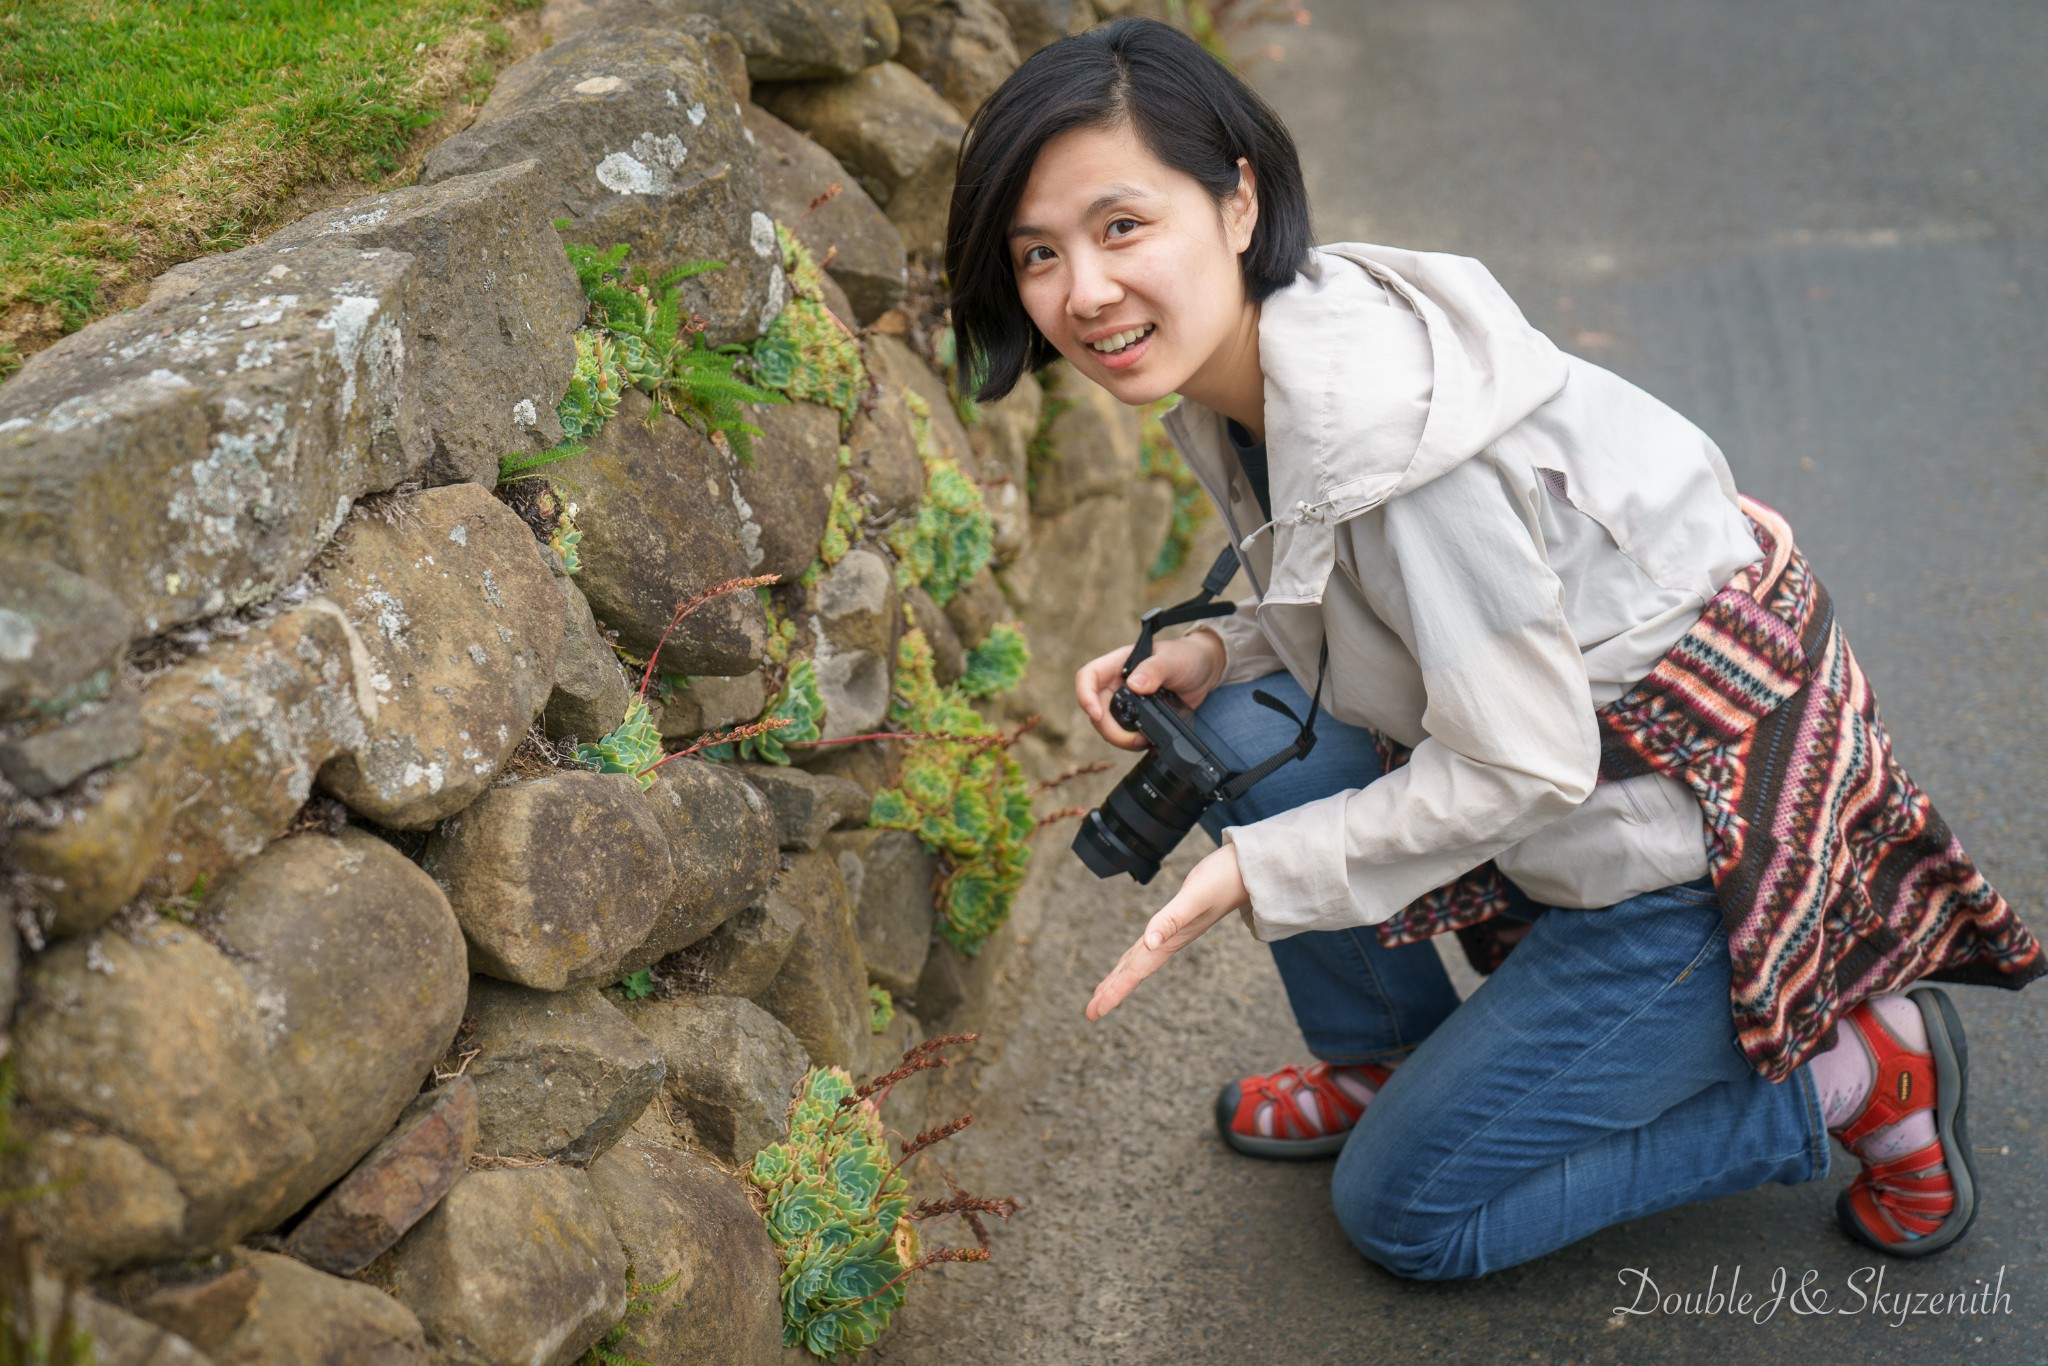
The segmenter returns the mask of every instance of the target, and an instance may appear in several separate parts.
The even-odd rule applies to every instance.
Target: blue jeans
[[[1336,1163],[1332,1186],[1336,1215],[1359,1251],[1398,1276],[1429,1279],[1472,1278],[1540,1256],[1611,1225],[1679,1205],[1776,1183],[1792,1185],[1826,1177],[1831,1148],[1809,1066],[1777,1085],[1755,1073],[1737,1047],[1729,1006],[1731,964],[1712,885],[1705,877],[1593,910],[1521,905],[1529,933],[1476,993],[1461,1004],[1431,941],[1385,948],[1371,927],[1298,933],[1270,946],[1310,1053],[1334,1063],[1406,1059],[1368,1107]],[[1212,807],[1201,823],[1211,835],[1377,779],[1383,772],[1369,734],[1324,715],[1311,756],[1283,767],[1237,801]],[[1297,726],[1251,699],[1262,687],[1304,714],[1309,700],[1292,678],[1282,673],[1215,690],[1199,715],[1253,763],[1292,740]]]

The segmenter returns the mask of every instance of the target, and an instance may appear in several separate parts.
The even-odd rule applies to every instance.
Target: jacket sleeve
[[[1223,839],[1236,844],[1251,904],[1248,918],[1258,939],[1387,921],[1416,898],[1474,867],[1578,807],[1594,790],[1599,752],[1593,705],[1582,657],[1564,616],[1560,581],[1547,562],[1539,532],[1527,522],[1491,460],[1478,456],[1386,506],[1381,517],[1344,522],[1368,602],[1419,661],[1426,697],[1422,739],[1407,764],[1360,789],[1338,793],[1251,824],[1224,828]],[[1385,542],[1368,546],[1361,539],[1382,534]],[[1333,640],[1332,671],[1342,653]]]
[[[1238,601],[1235,614],[1199,623],[1189,631],[1210,631],[1221,640],[1225,649],[1225,667],[1216,687],[1265,676],[1282,670],[1286,667],[1257,622],[1257,601],[1250,598]]]

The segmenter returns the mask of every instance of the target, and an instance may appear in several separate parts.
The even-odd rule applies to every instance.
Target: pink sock
[[[1839,1024],[1837,1046],[1811,1059],[1811,1074],[1822,1103],[1824,1122],[1832,1133],[1844,1127],[1862,1105],[1875,1079],[1874,1060],[1845,1017]],[[1925,1146],[1938,1136],[1933,1109],[1918,1111],[1899,1122],[1874,1132],[1864,1140],[1862,1156],[1872,1161],[1882,1161]],[[1893,993],[1869,998],[1869,1005],[1900,1042],[1913,1051],[1926,1052],[1929,1046],[1926,1025],[1917,1005],[1903,994]]]

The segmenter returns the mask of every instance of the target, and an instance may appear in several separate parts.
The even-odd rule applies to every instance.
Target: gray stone
[[[315,775],[333,757],[368,744],[365,717],[377,711],[377,693],[355,662],[367,654],[344,613],[330,600],[315,597],[165,671],[142,696],[143,752],[88,785],[89,798],[49,825],[25,826],[15,832],[12,860],[28,874],[45,932],[58,936],[82,933],[98,925],[137,892],[172,897],[250,857],[287,829],[312,793]]]
[[[752,998],[764,991],[777,975],[804,921],[804,913],[772,889],[763,896],[761,903],[732,916],[712,934],[671,960],[689,980],[708,994]]]
[[[589,1168],[592,1190],[611,1221],[640,1288],[670,1282],[647,1313],[628,1316],[625,1335],[613,1350],[626,1359],[722,1366],[741,1366],[778,1359],[781,1348],[780,1265],[773,1243],[741,1184],[707,1158],[631,1134]]]
[[[978,106],[1017,68],[1021,59],[1003,14],[987,0],[940,0],[903,18],[897,60],[929,83],[964,118],[970,118]]]
[[[994,700],[1009,718],[1040,714],[1039,734],[1054,745],[1093,729],[1074,700],[1072,678],[1082,663],[1131,640],[1146,568],[1129,534],[1129,504],[1123,497],[1096,497],[1039,523],[1029,550],[999,575],[1006,597],[1015,604],[1033,653],[1021,685]]]
[[[198,1263],[170,1264],[113,1278],[114,1298],[137,1316],[171,1331],[202,1352],[213,1353],[246,1319],[260,1287],[257,1272],[230,1253]]]
[[[632,694],[617,655],[599,633],[590,606],[571,577],[556,578],[555,586],[564,603],[565,631],[556,666],[553,687],[543,710],[543,729],[551,740],[576,739],[592,744],[622,723]]]
[[[162,1325],[151,1323],[80,1288],[68,1298],[74,1326],[91,1344],[86,1360],[98,1366],[213,1366],[214,1359]],[[45,1331],[55,1327],[67,1300],[65,1284],[55,1275],[31,1265],[30,1282],[34,1324]],[[18,1319],[9,1321],[10,1328],[29,1326]]]
[[[53,1127],[30,1137],[18,1184],[54,1191],[46,1211],[30,1210],[44,1224],[44,1241],[63,1264],[97,1270],[176,1255],[184,1246],[183,1231],[189,1204],[175,1177],[125,1138]]]
[[[1005,17],[1020,57],[1026,57],[1059,38],[1084,30],[1093,23],[1094,17],[1089,0],[994,0],[995,6]]]
[[[650,704],[656,709],[656,723],[664,738],[686,739],[731,728],[759,717],[768,700],[765,676],[760,671],[736,676],[700,676],[671,692],[667,701]]]
[[[752,462],[732,470],[733,494],[749,574],[780,574],[782,583],[794,583],[816,559],[830,513],[834,485],[839,475],[839,416],[834,410],[807,402],[756,405],[748,410],[747,420],[763,431],[752,443]]]
[[[915,1009],[920,1019],[936,1024],[944,1020],[974,996],[973,962],[941,940],[933,943],[923,971],[909,1002]]]
[[[1043,391],[1034,374],[1022,373],[1014,389],[1001,400],[978,404],[978,422],[968,429],[968,437],[980,461],[984,476],[1006,477],[1022,485],[1028,476],[1028,449],[1038,430],[1043,408]]]
[[[970,649],[982,644],[996,624],[1013,619],[1015,615],[993,573],[985,567],[964,585],[945,605],[944,611],[962,645]]]
[[[832,154],[764,109],[750,104],[745,111],[746,125],[754,137],[757,159],[772,216],[793,232],[844,290],[859,323],[868,324],[901,301],[906,290],[906,261],[902,236],[855,177],[846,172]],[[836,183],[840,193],[813,210],[810,205]]]
[[[665,1076],[666,1066],[657,1049],[595,987],[551,993],[478,978],[471,992],[466,1035],[458,1049],[476,1051],[464,1074],[475,1081],[480,1100],[479,1151],[487,1155],[546,1158],[585,1165],[621,1136],[651,1101]]]
[[[11,1034],[9,1026],[18,996],[21,951],[13,916],[0,915],[0,1059],[4,1059],[11,1050]]]
[[[912,513],[923,495],[926,471],[910,426],[910,415],[899,388],[878,385],[873,408],[856,414],[848,440],[856,486],[876,519],[888,522]]]
[[[732,492],[732,462],[682,419],[662,414],[650,426],[650,400],[629,389],[617,414],[588,442],[589,452],[574,463],[583,567],[576,579],[601,624],[618,633],[618,643],[637,658],[652,654],[680,604],[706,588],[749,573]],[[656,666],[661,673],[737,676],[759,667],[767,644],[764,609],[753,592],[730,592],[705,604],[670,631]]]
[[[897,55],[901,40],[901,31],[889,0],[863,0],[863,27],[864,61],[870,65],[892,59]]]
[[[140,711],[132,698],[121,697],[90,705],[92,710],[70,721],[0,743],[0,774],[26,795],[39,797],[52,795],[91,772],[136,755],[142,749],[144,737]]]
[[[736,100],[696,42],[677,23],[680,7],[661,23],[661,7],[645,5],[653,23],[616,24],[607,17],[503,71],[474,125],[442,142],[427,156],[420,179],[425,185],[534,158],[542,169],[535,196],[544,215],[572,218],[564,239],[603,249],[622,242],[632,247],[628,262],[657,278],[694,259],[723,262],[725,268],[700,274],[681,285],[685,309],[707,317],[712,344],[750,340],[766,329],[788,296],[757,171]]]
[[[954,108],[913,72],[894,62],[882,62],[845,79],[757,88],[756,101],[815,140],[851,172],[896,225],[907,251],[936,256],[942,248],[956,157],[965,124]]]
[[[900,627],[899,598],[893,565],[876,550],[856,546],[806,594],[815,636],[815,664],[821,698],[825,705],[822,738],[836,739],[877,730],[887,717],[895,641]]]
[[[725,83],[734,98],[744,106],[751,98],[751,78],[747,70],[745,53],[736,37],[708,14],[684,14],[679,26],[703,47],[707,60]],[[577,6],[582,0],[559,0],[558,4],[549,6],[551,11],[563,11]],[[615,0],[619,4],[631,6],[636,0]]]
[[[868,978],[898,996],[913,996],[930,950],[935,912],[932,888],[939,869],[934,858],[911,832],[891,829],[866,829],[838,832],[826,838],[825,848],[836,860],[854,906],[857,937]]]
[[[821,851],[789,855],[791,869],[778,880],[777,889],[805,914],[805,922],[777,976],[758,998],[760,1004],[791,1030],[818,1064],[857,1068],[865,1059],[869,1029],[868,978],[845,885],[834,855]]]
[[[1042,519],[1065,512],[1089,497],[1119,494],[1138,479],[1140,464],[1139,423],[1137,413],[1098,385],[1075,372],[1067,362],[1060,361],[1046,371],[1049,393],[1063,404],[1047,426],[1045,447],[1031,467],[1030,503],[1034,517]]]
[[[470,945],[470,970],[547,991],[616,981],[626,958],[645,940],[661,915],[673,875],[667,839],[656,809],[632,775],[566,769],[492,790],[436,830],[421,854],[422,866],[443,886]]]
[[[358,812],[391,829],[424,829],[468,805],[483,793],[546,705],[564,635],[564,604],[531,532],[515,513],[477,485],[458,485],[424,491],[400,502],[391,519],[364,515],[351,520],[336,544],[339,568],[328,588],[355,628],[369,676],[356,691],[377,698],[374,708],[364,707],[367,744],[337,757],[321,774],[322,785]]]
[[[776,817],[782,849],[814,850],[829,830],[865,824],[872,801],[870,794],[850,779],[772,764],[747,764],[739,770],[763,796]]]
[[[872,796],[884,788],[896,785],[900,779],[903,746],[899,743],[882,741],[816,748],[805,751],[800,759],[805,772],[847,778]]]
[[[966,661],[962,643],[950,619],[923,588],[912,588],[904,593],[904,606],[909,615],[910,624],[922,631],[932,652],[934,679],[943,686],[957,682],[965,671]]]
[[[690,758],[669,763],[657,770],[646,798],[666,838],[674,872],[656,923],[622,965],[624,971],[637,970],[704,938],[730,917],[760,899],[777,867],[775,819],[762,795],[730,768]]]
[[[392,1131],[313,1207],[286,1239],[285,1250],[300,1260],[337,1275],[351,1274],[372,1262],[431,1210],[461,1176],[478,1144],[478,1088],[467,1075],[418,1096],[402,1112]]]
[[[285,1256],[254,1250],[240,1253],[259,1286],[246,1317],[236,1331],[212,1353],[216,1366],[268,1366],[281,1362],[319,1363],[323,1366],[424,1366],[430,1360],[423,1330],[416,1316],[402,1303],[371,1286],[324,1273]]]
[[[931,454],[955,462],[971,477],[981,477],[980,464],[967,432],[957,413],[947,381],[901,338],[879,333],[868,338],[868,365],[880,390],[898,396],[906,390],[917,393],[927,411],[926,423]]]
[[[625,1314],[627,1262],[583,1171],[557,1166],[471,1171],[383,1258],[366,1270],[362,1278],[390,1292],[417,1316],[425,1332],[430,1360],[450,1366],[498,1366],[510,1362],[568,1366]]]
[[[586,304],[577,279],[550,228],[544,176],[537,162],[520,162],[503,168],[385,193],[301,219],[265,241],[266,248],[295,247],[331,240],[411,254],[417,271],[405,333],[407,365],[416,367],[434,451],[422,474],[431,483],[468,481],[494,486],[502,456],[545,449],[562,439],[554,408],[566,390],[576,361],[572,335]]]
[[[0,556],[0,720],[33,710],[58,715],[76,702],[106,695],[134,626],[133,615],[116,595],[89,579],[41,559]]]
[[[364,252],[348,242],[326,240],[281,258],[261,246],[211,259],[132,310],[112,315],[35,355],[0,391],[0,541],[10,552],[86,576],[112,593],[149,634],[269,597],[299,574],[334,534],[353,499],[416,475],[432,453],[415,367],[405,364],[403,332],[417,282],[417,264],[401,252]]]
[[[294,1175],[269,1212],[265,1227],[283,1220],[336,1180],[388,1132],[460,1025],[468,980],[462,934],[448,903],[431,879],[387,843],[360,830],[347,830],[338,838],[311,832],[277,842],[234,872],[207,902],[202,920],[217,943],[229,949],[255,1000],[280,1088],[315,1140],[314,1155]]]
[[[131,1262],[210,1254],[263,1226],[273,1204],[314,1155],[314,1139],[274,1074],[257,995],[225,957],[188,929],[161,922],[137,927],[135,939],[106,932],[52,946],[31,965],[15,1027],[20,1100],[40,1132],[23,1159],[25,1185],[54,1184],[51,1193],[28,1205],[54,1258],[85,1271],[109,1270]],[[87,1130],[72,1140],[55,1136],[75,1127]]]
[[[869,62],[863,31],[863,6],[859,0],[566,0],[564,6],[572,16],[558,22],[558,34],[566,35],[597,26],[649,25],[686,27],[687,17],[703,14],[738,41],[751,80],[801,80],[852,74]]]
[[[747,1165],[761,1148],[786,1136],[788,1099],[811,1063],[800,1041],[773,1016],[751,1001],[726,996],[683,996],[665,1000],[649,999],[624,1004],[625,1014],[660,1049],[668,1064],[664,1113],[698,1145],[735,1168]]]

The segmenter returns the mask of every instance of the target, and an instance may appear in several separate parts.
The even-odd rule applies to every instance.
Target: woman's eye
[[[1042,245],[1038,245],[1028,248],[1025,252],[1023,258],[1025,266],[1032,265],[1049,258],[1049,256],[1044,258],[1036,257],[1034,253],[1044,251],[1049,253],[1050,249]]]
[[[1134,230],[1139,225],[1136,220],[1128,218],[1121,218],[1112,221],[1109,225],[1111,236],[1129,235],[1127,233],[1119,234],[1116,230],[1119,226],[1127,224]]]

